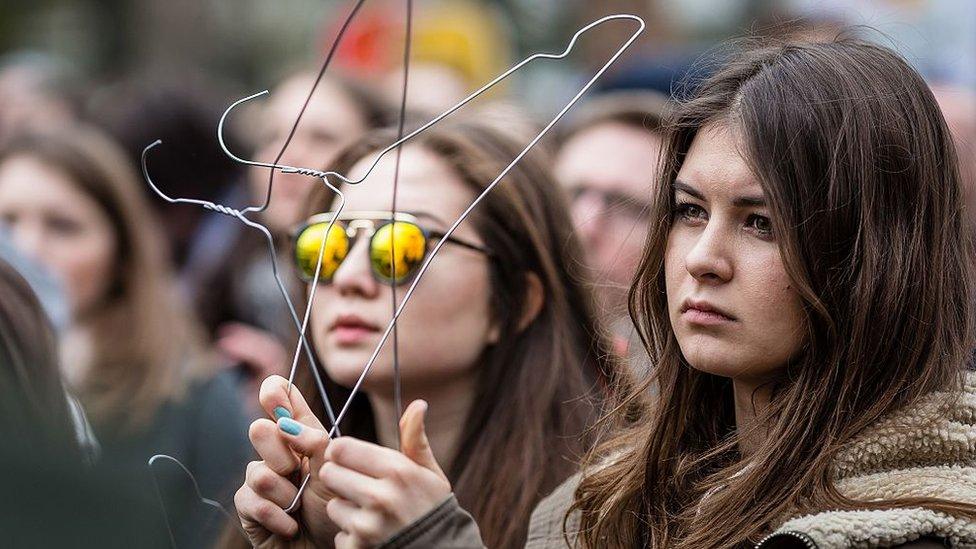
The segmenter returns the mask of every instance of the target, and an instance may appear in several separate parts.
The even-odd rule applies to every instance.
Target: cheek
[[[326,352],[326,336],[328,311],[331,303],[335,303],[333,287],[329,285],[321,285],[316,289],[315,298],[312,304],[308,329],[306,335],[308,341],[316,352],[317,358],[324,364],[328,363]],[[300,304],[294,303],[299,315],[299,321],[301,321],[302,308]],[[306,300],[310,286],[306,285]]]
[[[801,301],[778,256],[764,261],[755,272],[762,274],[744,282],[742,289],[743,303],[750,304],[745,318],[748,337],[753,343],[754,362],[757,368],[770,372],[781,367],[798,353],[804,342],[805,336],[804,328],[805,318]]]
[[[665,250],[664,259],[665,282],[669,311],[675,311],[680,304],[681,294],[679,290],[681,283],[685,278],[690,276],[685,267],[683,240],[679,235],[672,231],[669,235]]]
[[[632,277],[643,254],[644,248],[644,241],[648,231],[648,226],[645,222],[631,220],[625,217],[616,222],[608,225],[607,229],[614,237],[606,242],[609,244],[603,252],[602,259],[609,275],[614,276],[613,282],[628,285],[632,281]]]
[[[52,257],[53,267],[58,270],[64,281],[75,312],[83,312],[95,306],[104,299],[108,288],[118,274],[114,272],[114,261],[116,244],[110,233],[106,232],[89,233],[65,249],[62,254]]]
[[[449,375],[469,369],[487,344],[491,327],[489,305],[489,288],[487,264],[473,262],[465,265],[442,265],[443,269],[429,270],[427,278],[423,281],[401,317],[400,332],[400,359],[415,371],[438,375]]]

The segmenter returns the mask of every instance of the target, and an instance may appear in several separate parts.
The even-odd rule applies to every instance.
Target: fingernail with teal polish
[[[302,428],[299,423],[289,418],[283,417],[278,420],[279,428],[283,431],[291,435],[296,436],[300,433]]]
[[[282,406],[277,406],[273,411],[276,420],[283,417],[288,418],[292,418],[291,413],[287,409]]]

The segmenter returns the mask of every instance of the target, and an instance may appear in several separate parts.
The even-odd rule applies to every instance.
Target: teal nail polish
[[[278,406],[273,410],[275,419],[279,419],[283,417],[288,418],[292,418],[291,413],[287,409],[282,406]]]
[[[299,423],[289,418],[283,417],[278,420],[279,428],[286,433],[291,435],[296,436],[301,432],[302,427]]]

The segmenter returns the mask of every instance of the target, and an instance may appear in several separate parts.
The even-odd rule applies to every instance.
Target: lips
[[[682,303],[681,310],[682,318],[694,324],[709,325],[715,325],[737,321],[735,317],[718,307],[704,300],[687,299]]]
[[[341,345],[353,345],[359,343],[368,339],[375,334],[379,332],[379,327],[355,315],[341,315],[329,326],[328,333],[335,338],[336,342]]]

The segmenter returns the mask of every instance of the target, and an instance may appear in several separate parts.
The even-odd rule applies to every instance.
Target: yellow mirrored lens
[[[295,250],[295,257],[300,272],[307,278],[314,277],[320,250],[328,223],[318,223],[309,226],[303,230],[296,241]],[[334,224],[330,229],[323,253],[320,274],[320,279],[327,280],[331,278],[349,252],[349,241],[345,231],[340,225]]]
[[[370,252],[371,261],[374,269],[381,277],[391,280],[400,280],[413,272],[422,262],[426,249],[426,239],[422,230],[416,225],[406,222],[395,222],[384,225],[378,229],[372,240]]]

